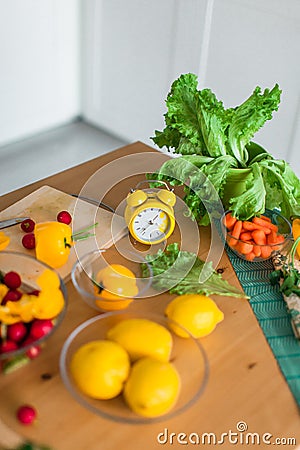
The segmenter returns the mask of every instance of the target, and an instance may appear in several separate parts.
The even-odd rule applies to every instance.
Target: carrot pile
[[[277,225],[273,224],[269,218],[263,215],[259,217],[254,217],[248,221],[242,221],[232,216],[229,211],[224,218],[223,223],[227,229],[229,235],[228,238],[228,245],[236,251],[244,256],[247,260],[252,261],[255,257],[269,258],[274,250],[279,248],[275,245],[281,243],[286,239],[283,235],[279,233]]]

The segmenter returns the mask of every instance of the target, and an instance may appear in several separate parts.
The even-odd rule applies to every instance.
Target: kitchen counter
[[[281,443],[290,448],[295,448],[300,441],[300,423],[299,410],[248,301],[242,298],[212,296],[226,317],[211,335],[200,339],[209,361],[209,378],[203,395],[185,412],[169,420],[147,425],[128,425],[106,420],[86,410],[73,399],[62,382],[59,371],[59,356],[63,343],[72,330],[83,321],[95,315],[95,311],[82,302],[70,280],[67,284],[69,301],[67,314],[61,326],[49,340],[45,349],[38,358],[26,366],[10,374],[0,376],[0,412],[3,426],[0,422],[0,443],[9,448],[26,439],[47,445],[56,450],[103,450],[118,449],[129,450],[166,448],[197,447],[196,440],[200,439],[199,447],[210,448],[209,439],[215,439],[224,448],[269,448],[270,444]],[[42,186],[48,185],[68,193],[83,193],[95,198],[102,190],[104,202],[115,208],[137,182],[144,179],[144,173],[154,169],[147,164],[148,157],[155,159],[156,150],[140,142],[136,142],[1,197],[1,209],[5,208]],[[236,287],[241,288],[238,280],[220,241],[213,251],[219,260],[217,267],[222,269],[223,277]],[[34,425],[25,427],[19,424],[15,417],[15,409],[22,403],[34,403],[38,412],[38,420]],[[143,302],[141,308],[151,311],[161,312],[172,297],[168,292]],[[211,232],[210,227],[201,227],[199,256],[204,259],[210,247]],[[99,171],[103,174],[101,186],[96,184],[94,174]],[[169,240],[174,242],[180,238],[177,229]],[[157,160],[158,168],[167,155],[159,154]],[[201,443],[201,438],[206,439],[206,444]]]

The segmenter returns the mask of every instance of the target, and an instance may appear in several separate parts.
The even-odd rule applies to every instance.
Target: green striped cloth
[[[245,261],[236,256],[226,244],[225,249],[240,282],[245,292],[250,298],[250,303],[263,332],[268,342],[295,399],[300,407],[300,342],[295,338],[291,324],[291,319],[284,300],[278,286],[272,286],[269,279],[269,275],[274,269],[273,265],[271,260],[259,262],[251,262]]]

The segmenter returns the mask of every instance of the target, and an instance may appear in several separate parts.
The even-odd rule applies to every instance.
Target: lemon
[[[135,275],[131,270],[126,267],[119,264],[112,264],[98,271],[95,282],[99,285],[94,284],[94,292],[96,297],[100,297],[95,300],[95,304],[100,308],[108,311],[124,309],[128,307],[138,293],[138,288]]]
[[[124,319],[108,330],[106,337],[111,340],[120,344],[127,351],[130,356],[130,360],[134,361],[145,356],[151,356],[161,361],[168,361],[171,353],[173,342],[172,336],[169,330],[162,325],[152,320],[140,318],[133,318],[131,319]]]
[[[193,337],[198,338],[208,335],[215,329],[216,325],[224,319],[224,315],[223,313],[212,299],[204,295],[186,294],[175,297],[168,305],[165,310],[166,316],[173,320],[186,329]],[[171,329],[179,336],[187,338],[189,335],[174,324],[170,324]]]
[[[151,418],[163,415],[172,409],[176,403],[180,392],[181,382],[179,374],[171,362],[162,362],[150,357],[146,357],[140,359],[134,363],[129,376],[125,384],[123,393],[125,401],[131,410],[140,415],[146,417]]]
[[[119,344],[105,340],[94,340],[80,346],[73,355],[70,365],[70,371],[75,383],[82,392],[88,396],[97,399],[112,399],[121,393],[125,381],[129,375],[130,367],[130,360],[128,354]]]

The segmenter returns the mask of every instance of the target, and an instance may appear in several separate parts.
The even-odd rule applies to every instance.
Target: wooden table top
[[[205,391],[198,401],[185,412],[172,419],[153,424],[141,425],[131,425],[116,423],[100,417],[85,409],[74,400],[64,386],[59,371],[59,357],[62,345],[69,333],[80,323],[97,314],[82,301],[69,280],[67,284],[69,299],[68,310],[62,325],[49,340],[45,349],[38,358],[26,366],[10,374],[0,376],[0,411],[2,423],[0,423],[0,447],[11,448],[26,439],[47,445],[56,450],[103,450],[117,449],[130,450],[168,448],[180,448],[186,446],[189,436],[195,444],[195,435],[201,436],[206,433],[214,433],[218,440],[225,433],[223,448],[265,448],[277,438],[294,438],[294,442],[300,443],[300,425],[299,410],[247,300],[239,298],[212,296],[226,317],[211,335],[201,339],[209,361],[210,373]],[[158,152],[142,143],[137,142],[0,197],[2,210],[41,186],[49,185],[68,193],[84,193],[94,198],[107,183],[111,188],[105,195],[105,202],[114,207],[124,198],[136,181],[143,179],[145,173],[159,167],[168,156],[161,154],[155,157]],[[17,423],[14,412],[18,406],[25,403],[34,404],[38,411],[38,420],[34,425],[25,427]],[[221,256],[219,264],[224,270],[223,277],[237,287],[241,287],[221,245],[217,250]],[[143,308],[152,311],[162,312],[164,307],[172,298],[168,292],[143,303]],[[207,253],[210,242],[210,228],[201,227],[201,242],[199,256],[204,257]],[[242,443],[246,433],[257,433],[253,444]],[[93,182],[93,175],[100,170],[103,175],[101,187]],[[238,431],[238,422],[245,422],[248,432]],[[167,441],[164,445],[157,440],[159,433],[163,433]],[[176,233],[172,236],[173,242],[179,237]],[[153,168],[149,162],[149,158],[153,158]],[[50,374],[50,378],[45,380],[44,374]],[[296,444],[291,444],[287,448],[295,448]]]

